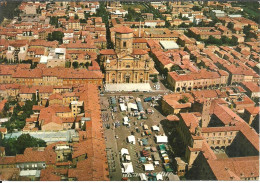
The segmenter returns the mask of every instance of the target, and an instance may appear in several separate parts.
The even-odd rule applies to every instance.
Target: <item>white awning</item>
[[[153,127],[152,125],[152,130],[155,131],[160,131],[160,128],[158,126],[154,125]]]
[[[125,158],[128,162],[129,161],[131,160],[131,157],[128,155],[126,155]]]
[[[148,130],[148,126],[146,125],[142,126],[144,127],[144,130]]]
[[[121,156],[125,155],[123,154],[129,155],[129,153],[128,149],[124,148],[122,148],[121,151]]]
[[[167,143],[168,141],[168,137],[166,136],[156,136],[156,142],[159,143]]]
[[[133,103],[128,103],[128,109],[138,110],[137,105]]]
[[[120,105],[120,110],[122,111],[126,111],[126,107],[122,102]]]
[[[138,174],[140,175],[141,182],[142,181],[147,181],[147,178],[145,174],[143,173]]]
[[[125,117],[123,118],[124,122],[127,122],[128,124],[129,118],[127,117]]]
[[[153,171],[154,169],[154,168],[153,164],[144,164],[145,170],[146,171]]]
[[[131,135],[132,136],[128,136],[128,142],[131,143],[135,144],[135,136]]]
[[[163,178],[162,173],[161,175],[160,173],[156,175],[157,182],[158,181],[162,180],[161,181],[164,179]]]
[[[159,165],[160,164],[159,161],[154,161],[154,165]]]
[[[123,168],[124,166],[122,173],[133,173],[134,172],[132,162],[128,163],[123,163]]]

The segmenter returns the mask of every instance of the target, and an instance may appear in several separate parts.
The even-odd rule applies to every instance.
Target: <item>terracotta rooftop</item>
[[[122,26],[120,27],[116,27],[114,30],[115,32],[123,34],[133,33],[133,30],[130,28],[126,26]]]
[[[249,91],[254,92],[260,92],[260,88],[256,83],[250,82],[242,82],[242,83]]]
[[[257,115],[260,111],[260,106],[257,106],[253,107],[249,107],[244,109],[247,111],[252,115]]]
[[[197,117],[194,114],[190,113],[180,113],[180,115],[188,129],[189,129],[191,133],[195,133],[195,130],[198,125],[199,125],[199,121]]]
[[[257,156],[250,156],[248,157],[229,158],[225,159],[209,160],[208,163],[217,180],[240,180],[244,178],[259,177],[259,157]]]

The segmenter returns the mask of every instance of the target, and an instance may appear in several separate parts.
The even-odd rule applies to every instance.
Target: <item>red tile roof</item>
[[[260,92],[260,88],[256,83],[250,82],[242,82],[242,83],[249,91],[254,92]]]
[[[259,157],[257,156],[248,156],[250,157],[245,157],[229,158],[225,159],[209,160],[208,163],[217,180],[240,180],[244,178],[259,177]]]
[[[100,53],[102,55],[116,55],[115,51],[112,49],[104,49],[106,50],[101,50]]]
[[[123,34],[133,33],[133,30],[130,28],[126,26],[122,26],[120,27],[116,27],[114,30],[115,32]]]
[[[244,109],[247,111],[252,115],[257,115],[260,111],[260,106],[257,106],[253,107],[249,107]]]
[[[180,115],[183,120],[185,124],[189,129],[191,133],[195,133],[195,130],[198,125],[199,125],[199,121],[194,114],[190,113],[180,113]]]

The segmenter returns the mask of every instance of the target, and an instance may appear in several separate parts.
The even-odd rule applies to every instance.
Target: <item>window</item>
[[[123,42],[123,46],[125,49],[126,45],[126,42]]]

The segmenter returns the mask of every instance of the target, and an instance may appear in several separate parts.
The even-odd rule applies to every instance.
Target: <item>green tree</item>
[[[0,139],[0,146],[6,147],[5,148],[7,157],[8,156],[13,156],[17,154],[23,154],[25,149],[29,147],[46,147],[46,142],[40,139],[35,138],[31,136],[28,134],[21,134],[17,139],[15,138],[4,139]]]
[[[86,20],[90,17],[90,13],[84,13],[84,16]]]
[[[173,71],[180,70],[181,68],[177,65],[173,65],[170,70]]]
[[[187,96],[183,96],[183,98],[178,100],[179,103],[186,103],[190,100],[189,99]]]
[[[198,6],[193,6],[192,9],[194,11],[201,11],[202,8]]]
[[[75,69],[79,67],[79,63],[76,61],[72,63],[73,68]]]
[[[76,13],[74,17],[75,20],[79,19],[79,17]]]
[[[68,68],[72,67],[71,66],[71,62],[67,61],[65,63],[65,67]]]
[[[46,142],[40,139],[35,138],[31,136],[28,134],[23,134],[17,138],[17,152],[20,154],[22,154],[26,148],[31,147],[44,147],[46,146]]]
[[[50,24],[56,26],[54,27],[58,28],[58,17],[53,16],[51,17],[50,18]]]
[[[55,40],[59,41],[60,44],[62,44],[64,35],[64,33],[60,31],[55,31],[53,32],[48,34],[47,40],[50,41],[54,41]]]
[[[166,77],[167,77],[169,70],[166,68],[164,68],[162,72]]]
[[[87,67],[87,70],[90,65],[90,63],[88,62],[86,62],[85,65],[86,69]]]

